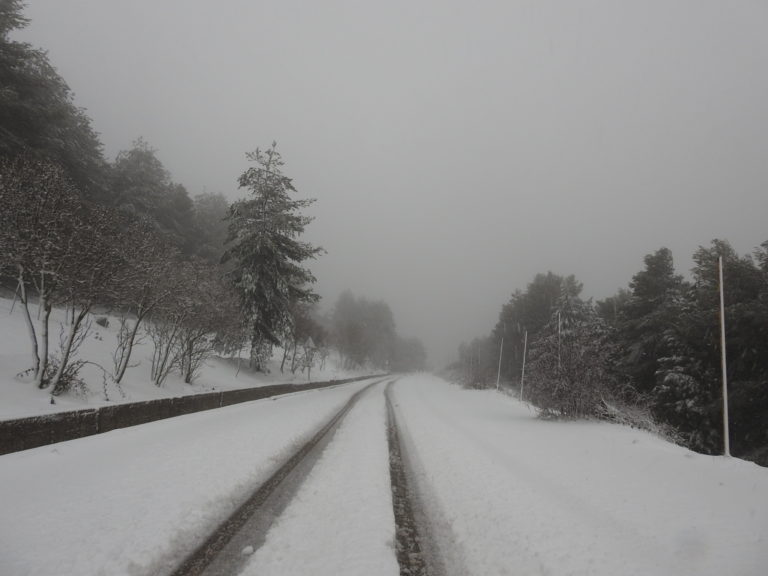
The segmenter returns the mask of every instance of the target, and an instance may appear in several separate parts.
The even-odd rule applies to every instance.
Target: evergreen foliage
[[[226,219],[229,212],[229,203],[222,194],[204,193],[193,197],[193,222],[197,237],[196,252],[199,257],[213,264],[218,264],[223,256],[228,227]]]
[[[590,302],[584,302],[576,296],[563,296],[558,302],[549,322],[537,333],[537,337],[531,347],[528,368],[529,379],[526,383],[526,398],[546,414],[570,417],[598,416],[606,412],[606,407],[619,404],[620,379],[613,369],[613,361],[616,355],[613,330],[598,316]]]
[[[32,154],[62,166],[81,192],[92,198],[102,197],[105,192],[107,167],[102,155],[102,146],[85,112],[75,106],[72,92],[50,63],[46,53],[26,43],[14,41],[10,38],[11,33],[26,26],[28,21],[22,14],[23,3],[18,0],[0,0],[0,157],[12,158],[22,153]]]
[[[519,383],[522,364],[523,333],[528,330],[529,353],[526,368],[525,397],[545,415],[611,418],[662,431],[702,453],[722,453],[722,390],[719,311],[718,258],[723,257],[731,453],[768,465],[768,241],[756,249],[752,255],[739,256],[725,240],[713,240],[710,246],[696,249],[691,283],[675,272],[672,254],[666,247],[644,257],[644,269],[633,276],[628,288],[596,305],[579,299],[580,285],[573,277],[564,278],[551,273],[537,275],[525,292],[517,290],[502,308],[498,323],[491,335],[462,345],[453,371],[470,386],[488,386],[495,383],[501,337],[505,338],[502,374],[506,382]]]
[[[111,190],[111,201],[120,211],[145,218],[156,226],[183,254],[190,255],[194,253],[198,242],[198,233],[194,222],[193,203],[182,185],[173,182],[169,173],[157,157],[157,152],[140,137],[129,150],[122,151],[118,154],[112,167]]]
[[[256,165],[247,169],[239,178],[239,184],[249,192],[249,197],[235,203],[230,207],[228,245],[222,260],[230,266],[228,275],[240,298],[243,312],[251,328],[251,356],[258,370],[262,367],[265,351],[280,343],[280,333],[284,326],[291,322],[290,310],[293,303],[318,301],[318,297],[311,288],[316,279],[303,263],[320,255],[323,249],[299,240],[306,226],[313,220],[300,211],[313,203],[313,199],[295,199],[290,196],[296,192],[291,180],[282,173],[283,161],[274,142],[269,149],[263,151],[259,149],[246,155]]]

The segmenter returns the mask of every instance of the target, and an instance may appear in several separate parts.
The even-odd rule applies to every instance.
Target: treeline
[[[425,354],[420,342],[398,337],[388,305],[341,296],[334,321],[318,316],[314,277],[305,264],[324,251],[301,240],[305,227],[312,220],[301,212],[315,200],[297,199],[292,180],[283,173],[284,162],[275,145],[246,154],[252,164],[237,180],[246,196],[230,205],[222,194],[201,194],[192,199],[182,185],[174,181],[152,148],[140,139],[109,163],[86,113],[75,106],[72,93],[41,50],[9,38],[11,33],[27,24],[19,0],[0,0],[0,285],[10,290],[25,317],[29,335],[30,363],[26,376],[54,395],[85,385],[78,373],[94,359],[80,358],[77,352],[88,333],[94,310],[110,310],[118,317],[119,332],[111,366],[102,366],[105,395],[108,384],[119,386],[130,366],[135,343],[148,339],[153,347],[150,378],[159,387],[174,370],[187,382],[194,380],[205,360],[214,353],[237,354],[247,348],[251,368],[266,372],[275,346],[283,348],[280,372],[310,371],[315,365],[323,368],[332,346],[336,344],[349,367],[368,366],[380,369],[417,369],[423,367]],[[54,308],[66,309],[67,327],[56,348],[52,343],[50,316]],[[351,342],[352,333],[360,334],[363,343]]]
[[[22,14],[23,3],[19,0],[0,0],[0,142],[0,158],[11,159],[21,156],[61,168],[63,173],[85,202],[146,218],[183,256],[196,256],[217,264],[221,255],[227,228],[223,219],[229,209],[224,195],[207,193],[191,199],[186,189],[172,179],[152,148],[140,138],[110,162],[105,159],[101,142],[85,111],[76,106],[72,92],[47,59],[46,52],[10,38],[13,31],[24,27],[28,22]]]
[[[26,319],[30,345],[29,378],[55,395],[84,384],[77,375],[90,360],[77,355],[96,308],[113,310],[121,322],[112,367],[101,366],[105,380],[119,385],[130,363],[136,341],[149,338],[153,345],[151,379],[160,386],[172,370],[179,371],[187,383],[193,380],[205,359],[215,350],[235,353],[249,343],[253,367],[262,369],[275,344],[291,350],[291,369],[310,369],[315,361],[315,344],[306,346],[312,329],[306,327],[307,308],[319,299],[310,288],[315,279],[302,264],[322,251],[299,240],[309,219],[300,212],[312,200],[294,200],[292,182],[281,173],[282,160],[275,146],[247,155],[254,165],[238,178],[248,197],[230,205],[221,194],[203,194],[191,199],[186,189],[174,181],[148,144],[140,140],[110,163],[104,158],[101,144],[85,112],[75,106],[72,92],[48,61],[45,51],[11,39],[9,34],[27,24],[19,0],[0,0],[0,259],[0,284],[11,290]],[[67,325],[56,350],[51,341],[50,315],[54,307],[66,309]],[[321,334],[312,333],[318,347],[323,345]],[[38,304],[34,315],[29,306]]]
[[[718,259],[723,257],[731,453],[768,465],[768,241],[748,255],[739,256],[726,241],[714,240],[709,247],[699,247],[694,255],[691,282],[675,272],[671,251],[663,248],[645,257],[644,268],[633,276],[628,288],[600,302],[582,299],[582,285],[572,276],[564,277],[551,273],[537,275],[524,291],[517,290],[500,311],[499,320],[491,334],[462,345],[453,370],[469,385],[480,387],[496,385],[501,351],[500,379],[519,388],[523,374],[523,355],[527,333],[527,355],[521,394],[545,415],[572,417],[600,417],[618,419],[641,425],[661,425],[682,443],[699,452],[717,454],[723,451],[721,357],[719,315]]]
[[[364,298],[357,298],[349,291],[344,291],[338,299],[331,318],[334,343],[343,359],[343,364],[348,368],[367,366],[383,370],[398,372],[420,371],[426,368],[427,353],[422,343],[418,338],[403,338],[397,334],[393,313],[385,301],[371,301]]]
[[[29,154],[0,159],[0,277],[12,289],[21,307],[29,333],[31,365],[28,371],[38,388],[49,388],[54,396],[82,383],[77,375],[88,360],[77,358],[77,351],[86,336],[95,306],[107,307],[119,312],[120,328],[110,379],[119,385],[130,363],[133,347],[146,320],[153,319],[147,328],[155,347],[151,379],[160,386],[172,368],[179,367],[188,383],[193,379],[205,357],[213,350],[215,333],[219,342],[232,341],[240,331],[236,298],[214,265],[203,260],[186,258],[149,218],[128,214],[105,205],[87,201],[61,166]],[[66,308],[67,326],[58,350],[51,349],[50,316],[54,308]],[[38,305],[36,315],[30,309],[34,301]]]

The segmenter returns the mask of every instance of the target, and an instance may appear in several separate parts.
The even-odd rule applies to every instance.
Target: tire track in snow
[[[413,485],[409,487],[408,476],[414,477],[408,471],[408,463],[400,440],[391,389],[396,380],[387,383],[385,393],[387,408],[387,421],[393,506],[396,525],[396,552],[401,576],[438,576],[443,572],[433,551],[434,547],[429,546],[424,513],[419,512],[419,505]]]
[[[243,554],[244,547],[249,546],[251,552],[263,543],[267,532],[275,520],[286,507],[340,425],[344,417],[357,402],[362,395],[386,379],[379,379],[354,394],[344,406],[307,442],[303,445],[282,465],[227,519],[173,572],[171,576],[208,576],[236,574],[249,558]]]

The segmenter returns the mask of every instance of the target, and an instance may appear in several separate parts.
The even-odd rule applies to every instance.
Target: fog
[[[388,0],[384,2],[324,1],[28,0],[26,12],[32,24],[17,37],[43,48],[89,114],[110,158],[141,135],[158,151],[158,157],[192,196],[206,190],[238,198],[237,177],[247,165],[244,152],[276,142],[301,195],[317,198],[307,239],[324,247],[328,253],[311,266],[326,309],[345,288],[390,303],[401,334],[422,338],[436,367],[451,359],[460,341],[489,332],[510,292],[525,286],[537,272],[573,273],[585,284],[584,295],[603,299],[627,284],[647,253],[667,245],[673,252],[679,272],[689,269],[692,251],[716,237],[728,239],[740,254],[768,239],[768,33],[768,4],[760,1],[522,1],[476,2]]]

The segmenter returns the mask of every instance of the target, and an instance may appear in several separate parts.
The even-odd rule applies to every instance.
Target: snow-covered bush
[[[524,397],[536,406],[543,416],[574,417],[598,417],[604,415],[608,405],[619,405],[620,389],[619,376],[613,369],[614,348],[611,342],[610,331],[602,319],[598,317],[591,305],[576,298],[569,298],[564,300],[531,346]]]

